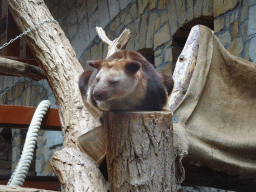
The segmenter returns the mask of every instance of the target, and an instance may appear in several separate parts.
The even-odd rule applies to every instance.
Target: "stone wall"
[[[239,56],[249,61],[249,53],[248,34],[247,32],[248,28],[248,17],[249,3],[247,0],[241,1],[238,0],[226,1],[215,0],[213,12],[215,18],[214,23],[214,31],[216,35],[225,48],[234,55]]]
[[[248,14],[249,4],[248,0],[230,0],[226,1],[218,0],[201,0],[191,1],[169,0],[171,1],[161,0],[146,1],[140,0],[134,1],[128,0],[124,1],[118,0],[102,1],[75,1],[72,3],[69,1],[52,1],[46,0],[46,3],[49,7],[54,17],[59,21],[76,52],[78,58],[85,70],[91,69],[85,62],[91,59],[100,59],[105,58],[107,51],[107,46],[101,42],[96,33],[95,26],[102,26],[111,40],[118,37],[125,28],[130,29],[132,33],[126,49],[137,51],[146,49],[153,53],[155,65],[159,71],[169,74],[173,72],[177,58],[183,47],[187,36],[191,27],[197,24],[202,24],[206,25],[212,29],[225,47],[233,54],[249,60],[249,48],[247,31],[248,25]]]
[[[81,58],[81,56],[84,52],[87,47],[93,42],[97,34],[96,35],[95,27],[98,26],[105,28],[116,16],[134,0],[107,0],[109,1],[101,0],[96,1],[92,0],[77,0],[73,1],[67,0],[45,0],[46,5],[48,6],[54,18],[57,19],[71,43],[76,52],[77,58]]]

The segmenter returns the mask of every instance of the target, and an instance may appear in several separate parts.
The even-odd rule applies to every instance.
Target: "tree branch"
[[[42,71],[39,67],[35,66],[25,63],[13,60],[0,57],[0,73],[6,74],[8,75],[21,76],[29,78],[33,80],[38,81],[42,79],[46,79],[46,77]]]
[[[108,45],[108,50],[107,57],[120,50],[124,48],[125,48],[126,45],[130,37],[131,32],[130,31],[129,29],[125,29],[121,35],[119,37],[112,41],[107,37],[105,31],[100,27],[96,27],[96,30],[98,34],[102,41]]]

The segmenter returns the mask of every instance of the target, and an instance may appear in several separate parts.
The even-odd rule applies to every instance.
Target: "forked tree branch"
[[[120,50],[124,48],[125,48],[126,45],[130,37],[131,32],[130,31],[129,29],[125,29],[121,35],[119,37],[112,41],[107,37],[105,31],[100,27],[96,27],[96,30],[98,34],[102,41],[108,45],[108,50],[107,57]]]

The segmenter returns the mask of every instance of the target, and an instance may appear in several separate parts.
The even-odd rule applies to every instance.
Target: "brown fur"
[[[86,90],[87,95],[86,102],[96,108],[107,111],[116,110],[161,110],[167,102],[167,95],[171,92],[173,85],[172,77],[159,74],[152,64],[147,61],[143,56],[136,52],[123,50],[113,54],[105,60],[88,61],[89,65],[95,68],[95,71],[91,75],[88,81],[88,72],[84,72],[79,79],[79,87],[82,95],[84,95]]]

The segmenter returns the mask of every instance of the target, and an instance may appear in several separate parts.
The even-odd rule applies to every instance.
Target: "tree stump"
[[[175,170],[175,157],[173,147],[172,116],[170,111],[159,111],[157,112],[104,112],[104,127],[106,132],[107,142],[107,160],[108,174],[111,191],[115,192],[124,191],[152,191],[156,192],[165,191],[176,191]]]

